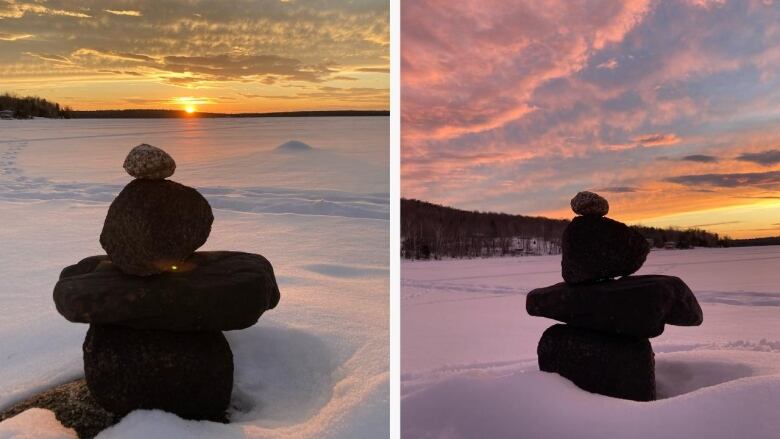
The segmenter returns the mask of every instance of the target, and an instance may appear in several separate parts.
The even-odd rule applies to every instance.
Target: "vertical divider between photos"
[[[400,44],[401,38],[401,0],[389,0],[390,14],[390,158],[389,162],[390,172],[390,243],[389,247],[390,279],[389,299],[390,303],[390,369],[390,438],[400,438],[400,374],[401,370],[400,347],[401,322],[400,313],[400,210],[401,186],[400,182],[401,148],[401,49]]]

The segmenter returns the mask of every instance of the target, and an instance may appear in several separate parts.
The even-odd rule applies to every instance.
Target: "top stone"
[[[132,149],[124,161],[123,168],[132,176],[139,179],[148,179],[152,180],[159,179],[164,179],[173,175],[176,167],[175,162],[171,156],[162,149],[146,144],[140,144]]]
[[[601,216],[605,216],[609,210],[609,205],[606,199],[595,193],[587,191],[583,191],[576,194],[576,196],[570,202],[572,210],[578,215]]]

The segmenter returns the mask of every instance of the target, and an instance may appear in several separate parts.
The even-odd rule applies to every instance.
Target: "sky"
[[[194,109],[198,111],[229,112],[354,109],[387,109],[389,105],[389,6],[387,0],[165,0],[86,0],[72,1],[0,0],[0,92],[40,96],[80,110],[138,108]]]
[[[780,235],[780,1],[762,0],[557,0],[504,2],[500,0],[402,0],[402,65],[402,195],[465,209],[572,218],[569,201],[579,190],[593,190],[610,200],[610,218],[652,226],[697,227],[738,238]]]

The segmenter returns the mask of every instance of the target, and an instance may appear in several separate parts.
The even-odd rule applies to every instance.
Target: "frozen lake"
[[[653,251],[638,274],[663,274],[681,277],[695,293],[704,311],[704,323],[698,327],[667,326],[664,334],[650,340],[656,353],[657,402],[643,403],[621,400],[585,392],[560,376],[538,371],[536,349],[541,333],[555,321],[529,316],[525,310],[525,294],[532,289],[560,282],[560,256],[414,262],[402,262],[402,418],[404,438],[433,437],[550,438],[573,437],[586,438],[627,437],[780,438],[780,420],[776,415],[780,394],[780,246],[721,249],[699,249],[683,251]]]
[[[389,222],[388,167],[389,117],[358,117],[350,118],[309,118],[3,121],[0,125],[0,238],[0,275],[4,281],[0,291],[0,409],[37,391],[83,375],[81,347],[87,326],[68,322],[55,311],[51,293],[61,269],[86,256],[103,252],[97,241],[108,204],[130,178],[121,168],[126,153],[138,143],[149,143],[167,150],[177,162],[177,171],[171,179],[199,189],[214,207],[215,221],[204,250],[227,249],[261,253],[273,263],[282,295],[281,303],[250,329],[226,333],[235,355],[235,378],[230,425],[184,421],[173,415],[152,411],[136,411],[100,437],[138,437],[151,431],[171,437],[259,437],[266,438],[377,437],[388,432],[388,232]],[[294,139],[312,147],[294,151],[276,147]]]

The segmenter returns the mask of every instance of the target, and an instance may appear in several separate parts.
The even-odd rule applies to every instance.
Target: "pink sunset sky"
[[[402,4],[402,195],[460,208],[571,218],[568,202],[576,192],[587,189],[599,192],[610,200],[613,219],[655,226],[701,227],[734,237],[780,236],[780,5],[768,0],[576,1],[404,0]]]

